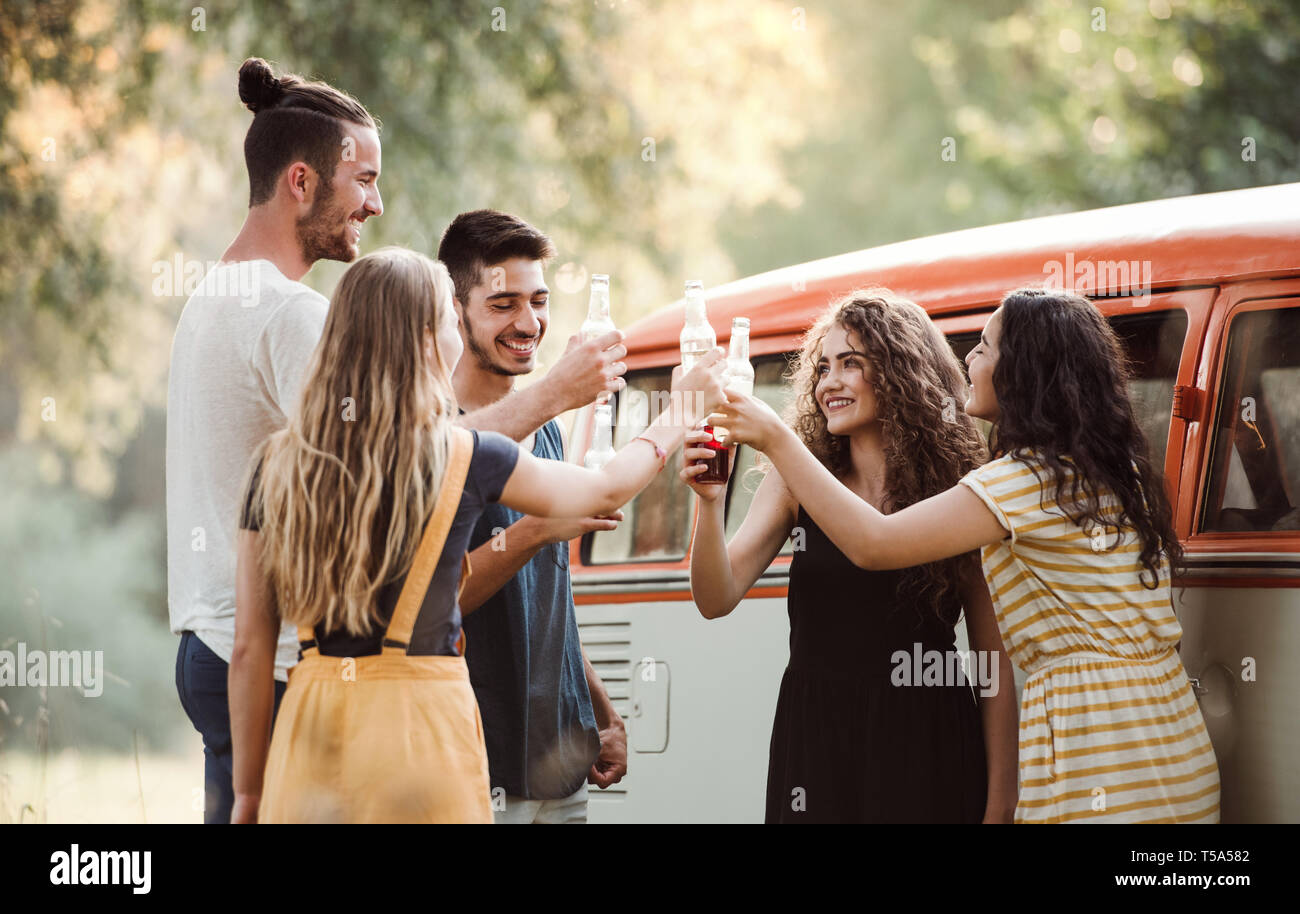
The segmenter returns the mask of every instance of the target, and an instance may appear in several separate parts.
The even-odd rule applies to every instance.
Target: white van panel
[[[628,775],[610,790],[590,789],[590,823],[713,822],[762,822],[764,815],[768,750],[779,685],[788,659],[788,623],[785,598],[746,600],[729,616],[716,620],[704,620],[692,602],[650,602],[576,606],[579,630],[590,661],[604,680],[629,729]],[[657,752],[661,733],[666,733],[666,744]],[[635,751],[637,744],[651,751]]]
[[[1181,655],[1189,676],[1200,679],[1202,690],[1199,700],[1221,772],[1221,821],[1227,823],[1300,822],[1300,727],[1300,665],[1294,649],[1300,642],[1300,616],[1296,589],[1286,587],[1174,588],[1183,635]],[[1253,661],[1254,682],[1242,677],[1248,675]]]

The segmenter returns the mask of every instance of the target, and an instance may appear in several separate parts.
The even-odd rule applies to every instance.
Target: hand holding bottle
[[[591,277],[589,306],[587,316],[579,331],[580,340],[585,343],[598,339],[616,330],[610,311],[609,276],[605,274],[595,274]],[[611,396],[609,389],[600,393],[595,400],[599,403],[608,403]]]
[[[609,393],[623,389],[626,385],[624,377],[626,365],[622,360],[627,354],[623,332],[616,329],[585,342],[576,334],[571,337],[562,356],[549,371],[541,383],[551,387],[557,413],[580,408]]]
[[[692,428],[697,425],[725,400],[722,376],[726,365],[723,350],[715,347],[697,359],[689,371],[684,371],[681,365],[673,368],[670,407],[677,412],[671,417],[674,425]]]
[[[709,461],[716,458],[717,452],[712,448],[706,446],[712,439],[712,434],[707,427],[688,431],[685,438],[685,446],[683,455],[685,464],[678,476],[706,503],[718,502],[727,490],[727,483],[701,482],[696,478],[710,469]],[[723,449],[724,459],[728,461],[728,479],[735,460],[736,452],[734,448]]]
[[[794,434],[774,410],[760,398],[729,391],[726,395],[726,402],[717,409],[711,418],[716,419],[715,426],[722,425],[728,430],[724,443],[729,447],[740,444],[748,445],[759,451],[765,452],[784,434]]]
[[[750,323],[747,318],[738,317],[733,319],[732,332],[723,380],[724,389],[730,392],[749,396],[753,394],[755,375],[753,367],[749,360],[749,339]],[[714,426],[713,430],[715,442],[721,442],[726,439],[727,431],[724,427]],[[722,478],[710,481],[725,482],[725,474]]]

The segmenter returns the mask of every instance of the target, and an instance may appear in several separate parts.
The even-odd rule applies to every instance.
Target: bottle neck
[[[685,303],[685,309],[684,320],[687,325],[708,324],[706,301],[702,298],[688,297]]]
[[[608,290],[593,289],[589,303],[588,320],[610,320],[610,306]]]
[[[729,346],[728,360],[743,360],[748,361],[749,357],[749,334],[748,330],[733,330]]]
[[[601,414],[597,414],[591,450],[598,452],[608,451],[612,449],[612,432],[609,421],[602,421],[600,415]]]

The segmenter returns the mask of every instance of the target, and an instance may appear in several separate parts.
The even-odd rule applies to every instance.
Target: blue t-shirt
[[[567,542],[546,544],[504,587],[464,619],[466,660],[482,717],[493,788],[502,787],[508,795],[532,799],[559,799],[579,790],[600,750],[599,733],[585,676],[570,583]],[[471,552],[524,516],[498,503],[485,508],[469,539]],[[536,432],[533,455],[563,461],[563,444],[558,424],[553,420]]]

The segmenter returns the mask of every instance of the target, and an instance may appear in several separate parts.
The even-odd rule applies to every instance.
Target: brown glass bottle
[[[726,446],[716,441],[712,436],[713,428],[707,425],[703,428],[711,434],[708,441],[697,443],[694,447],[702,447],[710,449],[713,453],[712,457],[707,460],[696,461],[696,464],[703,463],[707,465],[708,469],[696,477],[696,482],[711,484],[724,484],[729,480],[730,468],[730,451]]]

